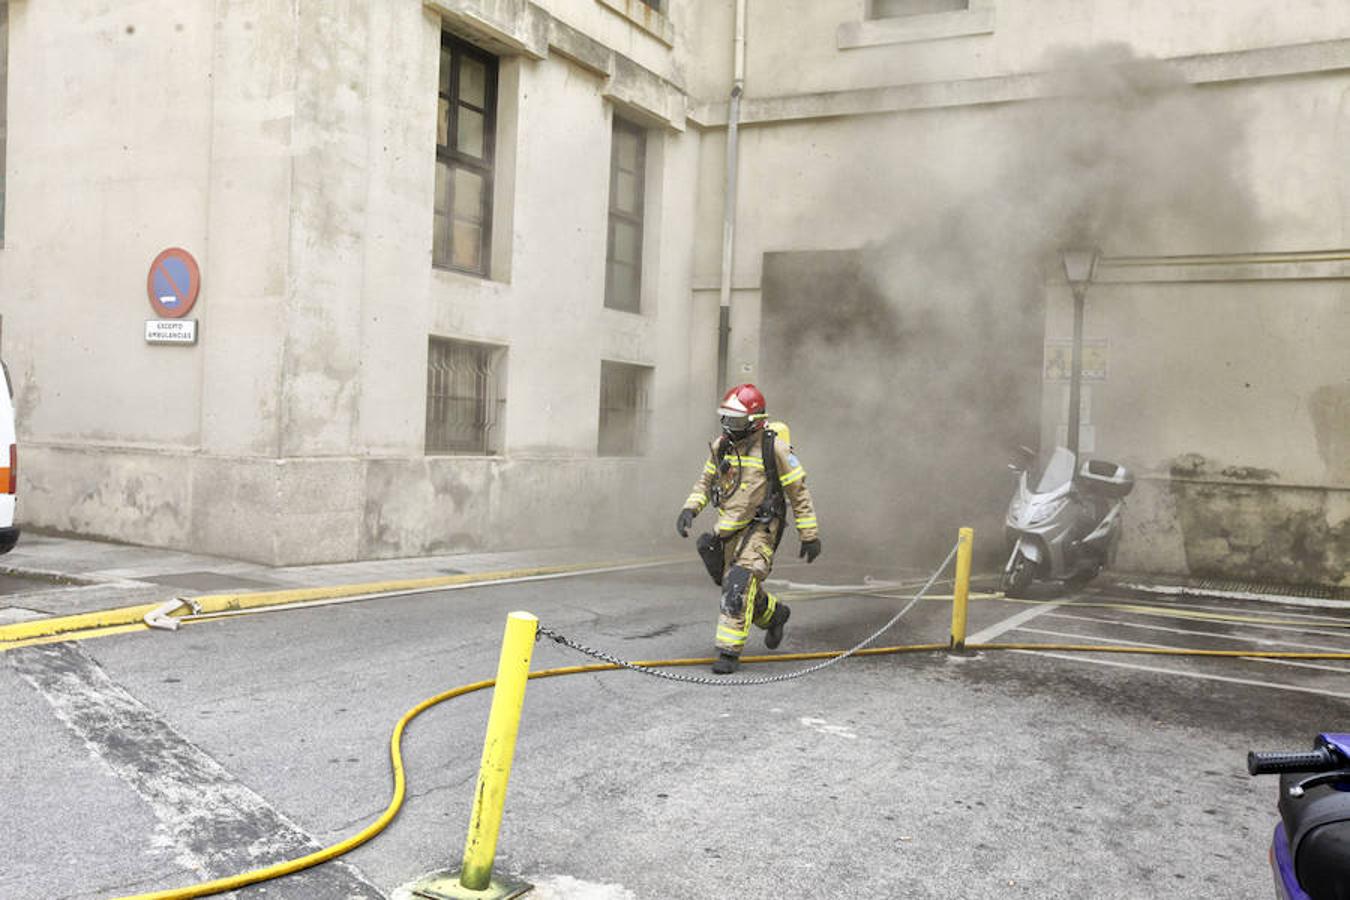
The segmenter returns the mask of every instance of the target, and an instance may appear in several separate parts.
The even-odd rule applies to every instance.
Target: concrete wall
[[[971,0],[968,10],[928,16],[866,21],[866,0],[750,0],[747,93],[760,97],[780,97],[908,84],[977,79],[1044,71],[1055,54],[1066,48],[1122,42],[1143,57],[1168,58],[1325,41],[1350,36],[1344,10],[1316,0],[1276,4],[1254,0]]]
[[[659,16],[634,0],[359,0],[341,3],[10,1],[5,224],[0,270],[3,353],[14,377],[24,458],[19,519],[27,524],[283,563],[662,533],[693,475],[722,379],[715,367],[733,4],[724,0],[671,0]],[[1135,569],[1337,581],[1346,569],[1345,362],[1350,186],[1345,74],[1350,70],[1350,8],[1311,0],[1274,6],[1258,0],[975,0],[961,13],[866,21],[864,0],[750,0],[732,318],[731,378],[758,377],[764,253],[864,248],[886,293],[939,324],[999,314],[998,292],[1045,297],[1048,338],[1066,335],[1066,295],[1051,252],[1073,233],[1064,223],[1102,215],[1095,188],[1116,191],[1102,285],[1093,288],[1088,333],[1110,340],[1111,374],[1092,399],[1095,452],[1127,461],[1143,477],[1120,562]],[[431,265],[438,40],[442,26],[501,57],[492,275],[475,279]],[[493,343],[508,357],[503,455],[431,458],[423,452],[428,335]],[[642,314],[603,308],[610,127],[616,112],[649,128]],[[168,245],[189,248],[203,265],[197,347],[146,346],[144,277],[151,258]],[[653,454],[645,461],[596,457],[601,360],[653,367]],[[1138,92],[1151,116],[1107,115],[1053,69],[1073,49],[1108,98]],[[1303,534],[1272,556],[1242,534]],[[1045,434],[1059,421],[1057,384],[1043,394]],[[816,435],[813,466],[848,454]],[[1165,60],[1143,74],[1113,66],[1128,57]],[[1114,182],[1092,167],[1094,159],[1125,168]],[[1065,128],[1066,111],[1093,127]]]
[[[685,130],[677,15],[636,22],[621,9],[600,4],[568,22],[529,2],[278,4],[260,2],[166,4],[12,3],[8,241],[0,256],[0,311],[5,317],[5,356],[14,374],[24,455],[20,519],[28,525],[275,562],[301,562],[633,536],[658,519],[633,510],[636,496],[668,511],[650,461],[597,459],[600,362],[604,358],[654,367],[653,446],[665,451],[687,420],[689,255],[699,139]],[[442,22],[502,56],[493,277],[480,280],[431,267],[431,241],[438,51]],[[428,334],[501,344],[509,355],[504,453],[494,458],[426,457],[423,452]],[[622,314],[603,308],[610,118],[616,108],[650,126],[643,314]],[[183,245],[201,261],[204,289],[193,314],[202,335],[196,347],[148,346],[142,339],[145,273],[156,252]]]
[[[1344,349],[1350,339],[1350,282],[1344,279],[1281,279],[1272,264],[1263,280],[1102,284],[1090,291],[1084,333],[1089,339],[1108,336],[1107,380],[1087,385],[1086,415],[1093,454],[1121,462],[1142,476],[1131,502],[1119,565],[1127,569],[1335,584],[1343,581],[1350,556],[1350,364]],[[1044,420],[1048,425],[1065,421],[1064,385],[1046,385]],[[1066,336],[1071,333],[1070,303],[1056,290],[1048,333]]]
[[[1064,227],[1075,215],[1101,212],[1082,186],[1111,188],[1128,227],[1105,228],[1104,253],[1122,258],[1100,275],[1117,283],[1092,290],[1087,336],[1109,339],[1110,379],[1091,388],[1095,454],[1127,463],[1141,475],[1118,564],[1126,569],[1345,584],[1350,563],[1350,495],[1341,457],[1350,433],[1345,394],[1349,389],[1350,257],[1350,185],[1345,72],[1350,71],[1350,10],[1317,3],[1266,3],[972,2],[969,12],[868,22],[862,1],[790,2],[750,5],[748,69],[742,116],[732,349],[732,372],[752,377],[760,370],[761,266],[765,252],[867,248],[906,314],[933,313],[941,329],[997,327],[998,305],[978,304],[984,321],[967,316],[973,298],[996,298],[1002,280],[1010,298],[1029,288],[1045,295],[1048,339],[1071,335],[1071,306],[1053,250],[1074,233]],[[719,257],[725,103],[715,96],[690,113],[707,126],[695,254],[696,302],[715,303]],[[1087,70],[1107,101],[1133,91],[1154,111],[1138,118],[1082,103],[1079,87],[1049,70],[1066,56]],[[804,390],[828,403],[867,381],[803,365]],[[1045,441],[1062,420],[1060,384],[1046,383],[1042,402]],[[1107,166],[1126,162],[1120,181],[1068,165],[1079,147]],[[713,49],[695,82],[711,86],[730,77],[730,60]],[[848,436],[816,436],[815,465],[847,455]],[[727,15],[714,3],[704,37],[712,48],[726,39]],[[1102,76],[1126,58],[1161,60],[1140,75]],[[1086,134],[1079,146],[1059,108],[1076,102]],[[872,385],[872,392],[920,390],[932,371],[905,385]],[[1148,268],[1144,257],[1188,256],[1184,266]],[[1063,178],[1048,177],[1046,159],[1065,167]]]

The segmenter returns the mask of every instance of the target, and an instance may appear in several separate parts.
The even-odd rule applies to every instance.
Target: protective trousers
[[[721,608],[715,641],[716,649],[739,656],[748,638],[751,623],[763,629],[768,628],[778,606],[778,598],[762,587],[771,570],[774,551],[784,523],[779,519],[774,519],[767,524],[753,523],[742,531],[723,539],[723,560]]]

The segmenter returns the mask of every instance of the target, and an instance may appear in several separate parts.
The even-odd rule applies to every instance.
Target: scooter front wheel
[[[1035,573],[1035,564],[1020,552],[1018,552],[1012,562],[1010,569],[1005,572],[1002,581],[1002,589],[1006,596],[1015,598],[1024,596],[1031,584]]]

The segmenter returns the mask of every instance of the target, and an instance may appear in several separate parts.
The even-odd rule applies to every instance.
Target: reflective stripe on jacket
[[[716,454],[727,438],[719,437],[712,447],[712,452],[684,505],[698,513],[708,504],[715,484],[721,488],[716,531],[719,537],[731,536],[750,524],[768,492],[767,476],[763,458],[764,436],[757,432],[729,446],[723,459],[724,469],[719,476]],[[774,448],[779,481],[802,542],[817,538],[817,520],[802,464],[790,447],[780,440],[774,440]]]

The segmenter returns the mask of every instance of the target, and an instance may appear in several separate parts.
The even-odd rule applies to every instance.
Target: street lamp
[[[1061,250],[1061,255],[1066,278],[1072,290],[1074,299],[1074,317],[1067,442],[1068,448],[1074,456],[1076,469],[1078,463],[1082,369],[1082,350],[1084,309],[1087,287],[1091,283],[1099,255],[1097,247],[1080,247]]]

